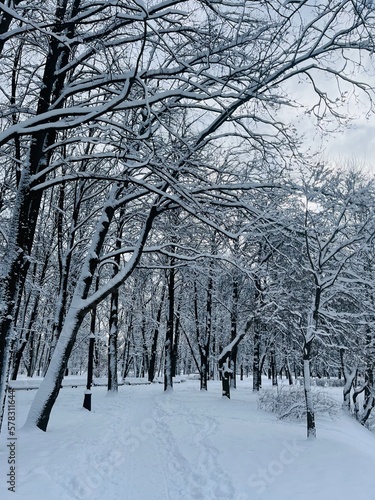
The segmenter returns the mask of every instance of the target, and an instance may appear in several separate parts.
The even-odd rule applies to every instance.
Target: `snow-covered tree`
[[[221,163],[219,172],[203,158],[208,145],[224,147],[229,135],[235,142],[244,141],[267,162],[274,156],[287,159],[298,152],[293,135],[281,121],[281,110],[293,101],[287,97],[288,85],[292,80],[305,81],[316,94],[305,107],[320,118],[329,113],[339,119],[341,106],[353,84],[369,95],[370,89],[361,78],[355,82],[359,61],[352,51],[372,51],[373,10],[368,2],[330,2],[311,7],[302,2],[236,2],[229,5],[214,2],[171,0],[166,2],[51,0],[24,5],[20,2],[0,3],[0,69],[2,81],[0,146],[12,184],[6,204],[9,208],[2,233],[6,236],[1,273],[0,340],[0,401],[4,401],[17,308],[28,274],[44,192],[64,183],[74,184],[88,178],[101,182],[102,198],[97,200],[97,224],[94,230],[94,218],[87,222],[93,238],[86,242],[82,268],[64,312],[64,322],[51,361],[49,372],[33,406],[29,421],[45,429],[57,393],[62,373],[84,315],[112,292],[132,273],[138,263],[155,220],[165,211],[179,207],[197,219],[228,235],[224,225],[214,214],[213,206],[232,206],[251,185],[241,182]],[[90,289],[99,264],[110,245],[106,239],[112,236],[111,225],[122,208],[131,213],[128,228],[132,236],[126,250],[131,256],[119,273],[90,296]],[[341,82],[344,88],[330,86],[331,93],[323,91],[319,74],[324,73]],[[91,169],[91,160],[101,169]]]

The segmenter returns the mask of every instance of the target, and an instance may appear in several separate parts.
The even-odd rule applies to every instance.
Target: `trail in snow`
[[[155,397],[153,407],[153,417],[158,427],[156,438],[158,452],[161,464],[166,464],[167,468],[163,473],[166,485],[165,499],[174,500],[197,500],[203,498],[209,500],[234,498],[235,489],[229,476],[217,461],[219,450],[210,442],[210,437],[219,426],[216,418],[203,412],[203,410],[194,408],[193,402],[184,404],[172,394],[166,393],[164,402]]]

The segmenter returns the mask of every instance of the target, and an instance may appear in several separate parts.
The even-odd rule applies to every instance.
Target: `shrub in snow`
[[[281,385],[276,387],[262,390],[259,394],[258,404],[260,409],[273,412],[281,419],[296,420],[306,417],[306,409],[304,391],[303,386],[297,386]],[[322,390],[312,390],[315,414],[328,413],[333,418],[337,417],[339,412],[340,406],[336,401],[332,399]]]

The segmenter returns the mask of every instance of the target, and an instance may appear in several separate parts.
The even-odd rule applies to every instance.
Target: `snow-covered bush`
[[[261,390],[259,394],[259,408],[268,411],[275,412],[280,419],[297,420],[306,417],[306,411],[304,391],[303,386],[287,386],[281,385],[274,388],[269,388]],[[315,413],[328,413],[333,418],[337,417],[340,407],[339,403],[331,398],[322,390],[313,390],[313,400]]]

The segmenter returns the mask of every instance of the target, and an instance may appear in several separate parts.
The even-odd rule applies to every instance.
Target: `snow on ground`
[[[334,421],[327,416],[317,416],[317,441],[306,441],[305,422],[286,422],[278,420],[275,415],[258,409],[257,396],[252,393],[250,379],[238,383],[238,390],[232,390],[232,400],[222,399],[220,382],[210,382],[208,393],[199,391],[199,381],[189,381],[176,385],[173,391],[164,394],[161,384],[120,386],[118,396],[107,395],[105,387],[93,387],[93,412],[82,409],[84,387],[62,389],[52,415],[47,432],[21,429],[35,391],[16,391],[16,407],[18,423],[16,457],[16,493],[7,491],[6,475],[9,471],[6,428],[0,438],[0,498],[36,500],[316,500],[375,500],[375,436],[344,413]],[[338,395],[335,388],[331,394]]]

